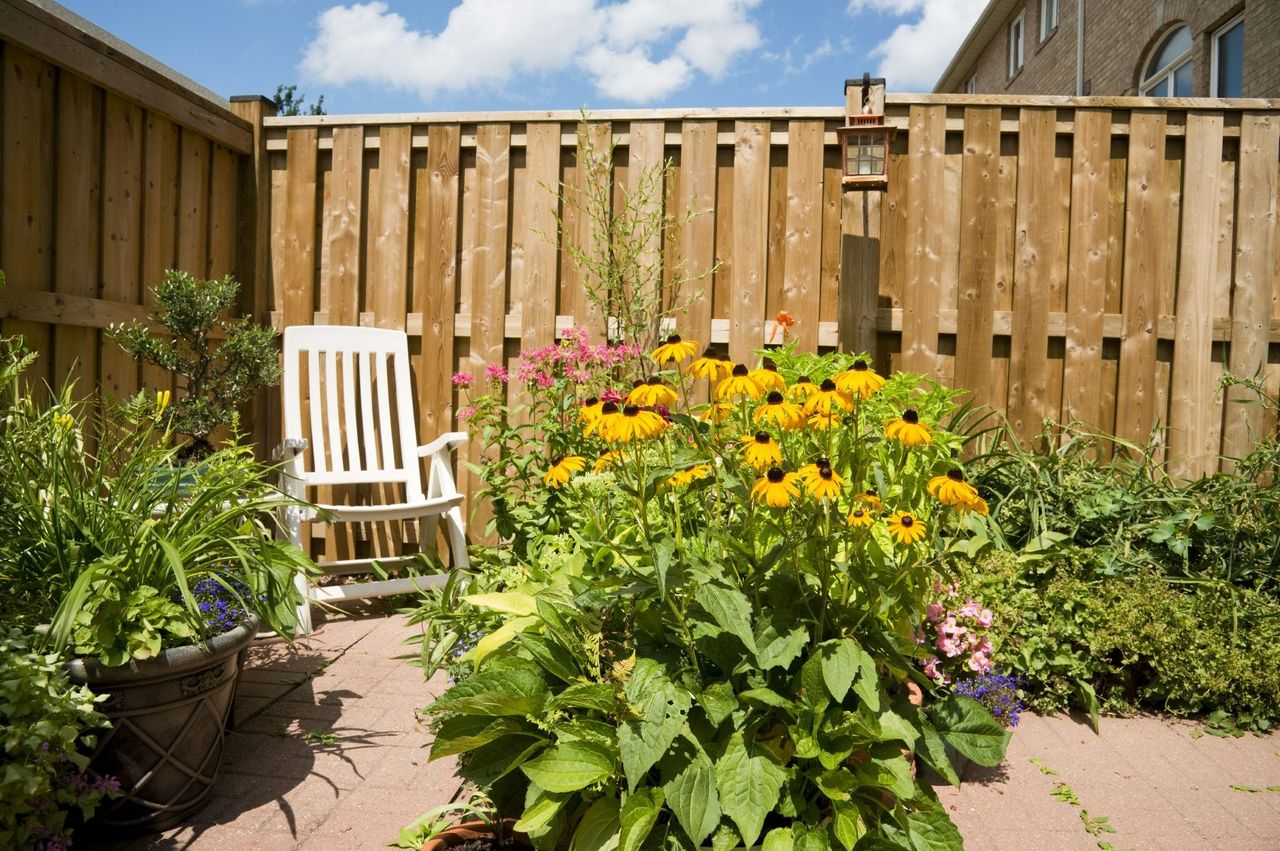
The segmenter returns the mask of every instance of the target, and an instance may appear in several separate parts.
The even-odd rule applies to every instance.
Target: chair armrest
[[[466,432],[447,432],[424,445],[419,446],[417,451],[418,457],[425,457],[440,452],[454,449],[468,442],[469,438]]]
[[[285,440],[273,451],[273,458],[276,460],[282,460],[299,454],[309,449],[309,440],[301,438],[290,438]]]

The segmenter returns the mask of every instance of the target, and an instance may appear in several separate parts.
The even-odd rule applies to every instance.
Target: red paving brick
[[[98,846],[110,849],[193,849],[197,851],[379,849],[423,811],[453,799],[458,791],[453,758],[429,762],[429,735],[414,714],[445,687],[442,679],[424,684],[420,670],[401,657],[412,651],[403,642],[410,632],[404,618],[374,604],[347,615],[322,616],[317,632],[293,645],[265,642],[252,647],[237,702],[236,731],[229,737],[225,764],[211,803],[186,826],[149,838]],[[1026,716],[1015,734],[1005,763],[997,769],[969,768],[964,786],[936,790],[973,851],[1097,849],[1100,838],[1120,849],[1280,849],[1280,793],[1235,791],[1231,785],[1258,787],[1280,784],[1280,737],[1194,738],[1195,724],[1153,717],[1104,719],[1100,737],[1074,718]],[[1117,833],[1095,837],[1086,832],[1077,809],[1050,796],[1057,783],[1068,783],[1092,816],[1107,816]],[[1058,774],[1045,776],[1031,761],[1035,757]]]

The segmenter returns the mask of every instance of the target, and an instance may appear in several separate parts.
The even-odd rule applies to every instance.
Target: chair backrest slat
[[[392,429],[390,386],[388,381],[387,358],[380,354],[375,356],[377,376],[376,391],[379,419],[379,432],[384,470],[389,467],[387,460],[395,457],[394,437]]]
[[[325,354],[325,363],[324,386],[326,401],[326,415],[331,463],[330,469],[335,472],[343,472],[346,468],[344,461],[344,449],[342,435],[342,422],[339,416],[339,403],[340,381],[337,366],[338,351],[328,350]]]
[[[362,435],[365,449],[366,469],[370,471],[376,471],[381,468],[377,451],[376,432],[374,425],[372,393],[372,382],[370,361],[372,356],[368,351],[361,351],[359,355],[361,411],[363,430]]]
[[[346,431],[345,439],[349,468],[353,472],[359,472],[366,468],[362,462],[357,421],[357,410],[355,390],[355,373],[354,364],[356,353],[348,350],[341,353],[343,394],[344,394],[343,407]]]
[[[310,409],[310,439],[314,469],[318,472],[328,471],[321,404],[322,400],[321,393],[320,350],[313,349],[308,352],[309,411]]]

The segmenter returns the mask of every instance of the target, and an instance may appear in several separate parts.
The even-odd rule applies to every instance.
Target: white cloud
[[[587,73],[598,92],[606,97],[641,103],[660,100],[690,83],[696,72],[720,78],[738,56],[759,46],[763,39],[749,12],[760,0],[631,0],[604,5],[598,0],[557,0],[548,3],[523,0],[459,0],[439,34],[416,30],[383,0],[369,2],[329,8],[316,18],[317,36],[308,44],[300,68],[309,80],[328,85],[369,82],[417,92],[425,98],[478,86],[499,87],[510,83],[521,74],[541,74],[576,67]]]
[[[987,3],[987,0],[849,0],[848,11],[852,14],[869,11],[913,19],[897,26],[891,34],[874,48],[870,55],[881,58],[877,74],[886,78],[889,88],[899,91],[931,91]]]

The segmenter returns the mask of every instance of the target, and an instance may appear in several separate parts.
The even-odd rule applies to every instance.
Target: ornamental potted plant
[[[950,391],[935,385],[921,392],[917,375],[881,378],[862,357],[799,355],[786,346],[755,367],[695,355],[698,344],[673,338],[652,353],[658,377],[633,386],[619,403],[601,401],[611,382],[574,388],[579,403],[572,429],[549,424],[541,478],[524,485],[541,491],[541,527],[554,517],[560,536],[527,530],[525,557],[499,581],[481,578],[456,612],[428,612],[424,659],[447,658],[435,645],[460,640],[452,620],[474,631],[478,614],[489,618],[464,658],[473,669],[427,708],[435,725],[432,759],[458,753],[460,776],[492,795],[500,814],[512,815],[535,847],[666,847],[961,848],[962,840],[932,790],[914,778],[910,754],[957,783],[947,746],[985,766],[1000,763],[1009,735],[987,709],[969,697],[935,694],[931,705],[914,706],[904,682],[933,687],[919,669],[915,636],[943,555],[983,526],[983,502],[940,499],[928,485],[951,470],[960,439],[936,425],[953,407]],[[692,405],[699,382],[705,382],[711,401]]]
[[[177,457],[181,462],[198,461],[213,451],[211,438],[215,430],[230,423],[239,406],[260,389],[277,385],[280,379],[279,357],[275,345],[276,330],[253,323],[249,317],[225,319],[236,308],[239,285],[230,275],[220,279],[202,280],[184,271],[168,270],[154,290],[155,306],[147,321],[108,326],[106,334],[137,360],[165,369],[176,377],[178,394],[164,412],[164,426],[190,439]],[[162,329],[158,336],[152,328]]]
[[[273,540],[268,524],[282,500],[249,449],[236,443],[212,453],[181,484],[176,477],[158,486],[154,470],[174,463],[178,450],[166,425],[167,392],[154,399],[140,395],[123,404],[105,403],[96,428],[96,450],[83,438],[94,422],[89,405],[71,400],[69,388],[47,406],[22,393],[16,369],[11,371],[0,413],[0,565],[0,616],[34,634],[40,652],[64,655],[70,680],[106,697],[98,707],[112,724],[97,740],[89,769],[119,780],[121,795],[100,807],[94,821],[116,834],[156,830],[181,820],[207,800],[221,761],[224,729],[235,688],[239,654],[263,624],[285,635],[292,635],[296,606],[295,573],[315,569],[302,552],[285,540]]]

